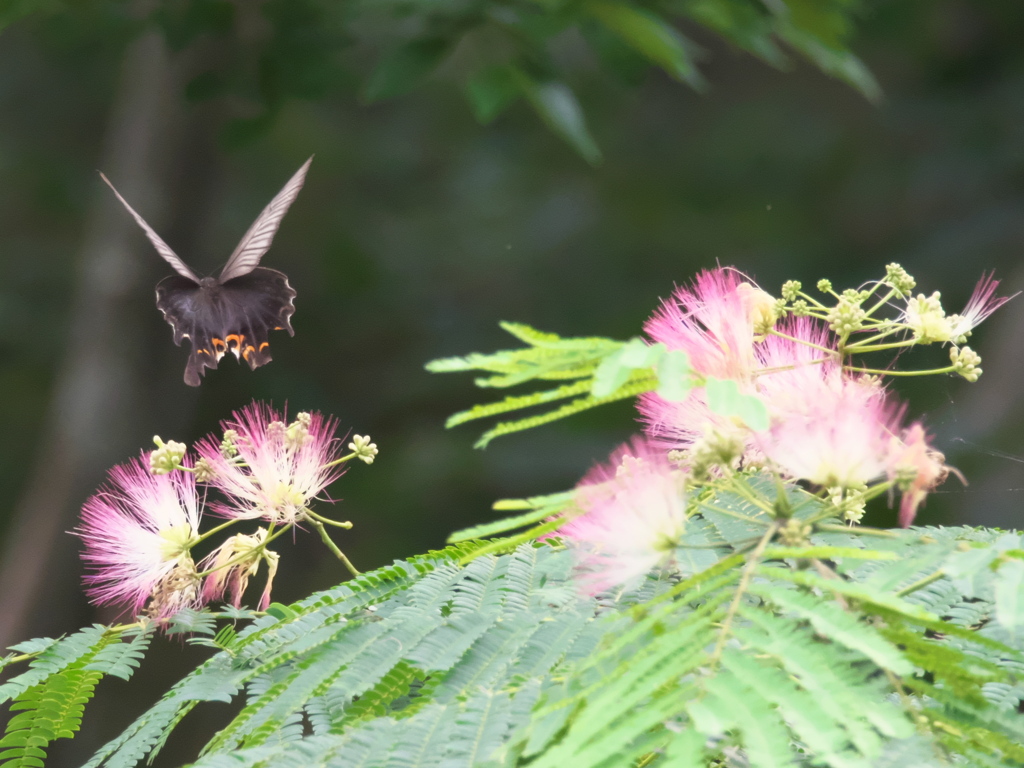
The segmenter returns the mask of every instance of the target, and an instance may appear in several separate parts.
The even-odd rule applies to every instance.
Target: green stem
[[[245,519],[246,518],[232,518],[200,535],[190,543],[189,548],[209,538],[213,535],[220,532],[228,527]]]
[[[728,638],[732,623],[738,610],[741,601],[752,578],[756,566],[768,545],[774,537],[779,527],[777,519],[773,521],[750,556],[744,568],[735,596],[731,602],[721,626],[720,634],[710,660],[710,665],[713,666],[717,664]]]
[[[351,562],[330,538],[323,523],[319,520],[313,518],[309,518],[310,523],[315,527],[326,545],[332,552],[347,568],[353,577],[358,577],[360,573]]]
[[[851,533],[855,535],[862,535],[879,537],[884,538],[899,538],[901,535],[890,530],[859,526],[855,527],[845,525],[820,523],[816,525],[816,530],[824,532]]]
[[[852,367],[846,367],[847,371],[889,376],[920,376],[953,373],[957,371],[957,367],[952,365],[944,368],[926,370],[910,371],[886,370]]]
[[[915,346],[917,342],[913,340],[907,340],[883,344],[870,344],[866,342],[870,341],[866,339],[855,343],[846,347],[846,352],[850,354],[861,354],[892,349],[903,348]],[[876,336],[877,339],[889,334]]]
[[[829,358],[834,358],[837,354],[836,350],[801,339],[776,331],[773,329],[768,332],[771,335],[786,339],[813,348],[822,352],[829,356]]]
[[[895,288],[890,287],[889,292],[876,303],[871,309],[867,310],[867,315],[870,316],[887,303],[888,301],[896,292]],[[877,290],[877,285],[881,285],[876,283],[876,288],[873,290]]]
[[[339,464],[350,460],[358,456],[358,452],[352,452],[352,453],[325,464],[323,468],[327,468],[335,466]]]
[[[911,584],[895,593],[896,597],[902,597],[920,589],[944,577],[945,573],[942,569],[938,569],[937,571]]]
[[[318,514],[307,508],[306,512],[307,518],[315,519],[322,523],[348,530],[353,527],[353,523],[349,521],[336,521]]]

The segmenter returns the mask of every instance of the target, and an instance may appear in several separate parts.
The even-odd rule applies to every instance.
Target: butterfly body
[[[217,277],[199,278],[128,204],[105,177],[101,175],[146,234],[158,252],[178,273],[159,281],[156,290],[156,305],[172,328],[174,343],[180,346],[183,339],[190,341],[191,350],[184,376],[185,384],[198,387],[206,368],[216,369],[221,358],[229,351],[254,369],[271,361],[268,336],[271,330],[284,330],[294,336],[290,319],[295,310],[294,301],[296,293],[282,272],[257,265],[268,249],[284,215],[302,187],[311,157],[266,207],[247,232]]]
[[[282,272],[258,266],[249,273],[221,284],[214,278],[203,278],[198,285],[179,275],[168,276],[158,283],[156,290],[157,306],[172,328],[175,343],[180,346],[183,338],[189,340],[192,350],[185,372],[185,383],[197,387],[206,368],[216,369],[221,358],[229,351],[254,369],[271,361],[268,336],[271,330],[285,330],[291,335],[295,335],[289,319],[295,310],[293,301],[296,293]]]

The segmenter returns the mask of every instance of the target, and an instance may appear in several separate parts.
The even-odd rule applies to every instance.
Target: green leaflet
[[[191,709],[239,697],[245,705],[197,764],[209,768],[333,764],[379,766],[544,766],[706,765],[727,747],[752,764],[873,768],[929,747],[928,755],[990,753],[981,764],[1008,768],[1017,760],[1024,731],[1011,714],[1024,670],[1024,654],[1005,644],[1014,639],[995,617],[994,584],[976,583],[980,593],[966,602],[951,578],[932,579],[902,598],[896,594],[931,564],[942,565],[957,540],[995,548],[999,534],[971,529],[896,532],[892,538],[868,538],[869,546],[769,547],[750,581],[741,579],[751,553],[744,540],[764,528],[758,506],[743,496],[724,494],[689,521],[694,535],[713,545],[702,551],[720,558],[679,578],[659,571],[635,588],[592,599],[580,593],[573,580],[572,552],[536,542],[459,566],[471,543],[379,569],[240,628],[230,646],[190,674],[90,764],[131,767],[153,755]],[[919,736],[892,688],[895,679],[926,719]],[[833,578],[803,567],[815,558],[847,567]],[[984,633],[946,620],[969,605]],[[803,516],[818,509],[797,492],[787,502]],[[959,579],[992,564],[980,559],[960,563]],[[776,494],[771,482],[748,477],[751,491]],[[113,670],[117,654],[99,649]],[[55,645],[40,641],[32,647],[44,654]],[[721,531],[703,516],[718,514]],[[303,719],[316,735],[302,735]],[[713,652],[726,632],[720,656]],[[913,574],[901,566],[914,559]]]
[[[470,421],[533,408],[564,400],[571,401],[539,414],[501,423],[486,432],[475,445],[483,448],[494,438],[551,422],[609,402],[629,398],[656,388],[659,384],[652,368],[664,350],[659,347],[649,347],[639,339],[626,343],[598,337],[563,338],[555,334],[541,332],[523,324],[501,323],[502,328],[526,344],[525,348],[488,354],[475,353],[462,357],[435,360],[425,365],[430,372],[464,372],[474,370],[485,371],[493,375],[476,380],[476,386],[505,388],[532,381],[571,381],[553,388],[522,395],[509,396],[498,402],[475,406],[450,417],[445,426],[450,427]],[[677,355],[675,361],[676,370],[680,370]]]

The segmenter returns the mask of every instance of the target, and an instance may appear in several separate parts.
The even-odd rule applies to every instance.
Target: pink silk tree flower
[[[962,313],[958,315],[953,315],[949,317],[952,326],[951,337],[954,343],[964,343],[973,329],[1004,304],[1020,293],[1005,297],[997,297],[993,296],[1001,281],[994,279],[992,273],[981,277]]]
[[[662,449],[642,439],[636,439],[614,451],[608,463],[599,465],[589,472],[577,487],[576,503],[581,513],[557,532],[575,547],[583,587],[590,595],[634,582],[671,556],[685,527],[686,507],[682,473],[673,466]]]
[[[796,394],[790,404],[801,402],[802,406],[772,413],[773,423],[769,431],[756,434],[756,441],[770,464],[792,479],[801,479],[823,487],[859,488],[887,474],[890,437],[897,432],[902,410],[890,404],[883,389],[875,380],[866,377],[857,379],[837,375],[823,379]]]
[[[762,397],[771,414],[805,407],[807,392],[821,387],[824,380],[837,383],[841,374],[838,357],[830,353],[832,336],[825,325],[810,318],[800,317],[781,321],[776,329],[782,336],[768,335],[754,346],[755,361],[750,382],[741,382],[741,388]],[[737,431],[736,423],[730,418],[713,413],[709,408],[702,388],[695,388],[684,401],[667,401],[654,392],[645,393],[640,396],[637,406],[648,435],[672,448],[686,450],[714,435],[734,435]],[[751,434],[749,438],[749,458],[756,459],[761,455]]]
[[[740,272],[719,268],[698,274],[692,287],[678,287],[670,300],[663,301],[661,306],[645,324],[644,330],[653,341],[663,343],[671,350],[680,350],[687,353],[694,370],[703,375],[740,380],[748,378],[757,363],[754,351],[755,334],[762,333],[773,324],[773,298],[744,279]]]
[[[127,604],[136,615],[148,604],[147,613],[156,618],[166,617],[185,607],[199,607],[202,603],[190,548],[198,534],[200,512],[194,479],[191,473],[179,471],[155,476],[150,471],[148,455],[139,459],[113,468],[109,474],[109,484],[87,500],[83,507],[81,526],[74,531],[86,543],[83,559],[91,573],[85,577],[88,594],[96,604]]]
[[[335,461],[341,456],[342,441],[335,436],[336,421],[320,414],[299,413],[294,422],[286,425],[285,416],[262,404],[254,403],[238,411],[222,424],[225,429],[223,441],[209,435],[195,446],[203,464],[205,477],[233,501],[230,505],[220,503],[211,506],[218,514],[231,518],[264,518],[274,524],[292,525],[302,519],[310,502],[344,472]]]
[[[894,481],[902,493],[899,515],[899,525],[905,528],[911,525],[918,508],[932,489],[946,480],[951,470],[963,479],[956,470],[945,465],[942,453],[930,447],[925,431],[920,423],[914,423],[905,433],[902,440],[893,437],[890,444],[889,469],[889,478]]]
[[[670,349],[686,352],[695,371],[703,375],[739,381],[741,388],[753,392],[753,377],[760,364],[756,347],[763,335],[775,322],[774,299],[748,281],[738,271],[720,268],[699,273],[691,287],[678,287],[671,298],[665,301],[645,325],[645,331],[652,341],[663,343]],[[714,413],[708,408],[703,390],[698,388],[686,399],[679,402],[667,401],[654,392],[645,393],[638,399],[638,408],[647,434],[671,447],[684,450],[707,437],[735,432],[733,420]]]
[[[824,324],[811,318],[797,317],[781,321],[776,328],[779,335],[770,335],[757,345],[758,368],[755,381],[757,393],[765,403],[771,415],[781,419],[783,414],[805,409],[809,396],[817,394],[821,389],[834,390],[841,387],[844,377],[839,358],[833,347],[834,336]]]

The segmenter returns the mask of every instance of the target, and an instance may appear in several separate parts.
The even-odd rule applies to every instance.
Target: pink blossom
[[[772,415],[777,418],[783,413],[804,408],[809,396],[816,396],[824,381],[829,386],[837,386],[841,373],[838,357],[830,354],[833,338],[825,325],[809,318],[801,317],[784,320],[775,328],[781,335],[768,335],[754,346],[755,364],[751,369],[752,379],[740,387],[761,397]],[[638,399],[638,409],[649,436],[677,449],[687,449],[708,435],[734,432],[736,427],[732,419],[712,412],[709,408],[702,388],[695,388],[685,401],[667,401],[654,392],[645,393]],[[756,449],[751,436],[751,448]]]
[[[113,468],[109,474],[110,483],[86,501],[82,511],[82,525],[74,531],[85,541],[84,561],[93,572],[85,577],[90,596],[98,604],[128,604],[136,615],[149,601],[149,614],[163,618],[185,607],[198,607],[201,603],[194,566],[189,550],[198,532],[200,513],[194,479],[191,473],[179,471],[161,475],[150,474],[147,454],[141,458]]]
[[[342,441],[335,437],[337,422],[318,413],[300,413],[293,423],[285,425],[286,415],[254,402],[223,422],[226,437],[223,442],[212,435],[197,443],[196,449],[211,473],[210,483],[230,497],[232,505],[218,504],[213,507],[218,514],[236,518],[264,518],[275,524],[293,524],[302,518],[309,503],[344,472],[336,462],[340,455]]]
[[[558,533],[576,545],[585,589],[592,594],[635,581],[670,557],[683,531],[686,506],[681,472],[672,466],[663,450],[641,438],[616,450],[607,463],[596,466],[577,486],[576,502],[581,514],[559,529]]]
[[[671,298],[665,301],[645,325],[645,332],[655,342],[663,342],[669,349],[687,352],[695,372],[719,378],[743,379],[749,376],[757,362],[754,352],[755,325],[770,308],[771,298],[745,280],[739,272],[720,268],[699,273],[692,287],[678,287]]]
[[[773,426],[766,432],[757,434],[755,440],[769,462],[790,478],[805,480],[824,487],[858,488],[886,475],[890,437],[898,431],[901,409],[890,404],[881,386],[872,378],[852,379],[837,372],[818,379],[793,395],[786,409],[777,408],[773,416]]]
[[[914,423],[905,433],[902,440],[895,437],[891,438],[890,447],[888,475],[902,492],[899,516],[899,525],[905,528],[910,526],[921,503],[933,488],[945,481],[950,471],[957,472],[944,464],[944,454],[929,447],[924,427],[919,423]]]
[[[1020,293],[1007,297],[994,297],[995,292],[999,285],[1000,281],[993,279],[993,273],[987,275],[983,274],[976,286],[963,312],[950,318],[952,322],[951,338],[955,341],[959,338],[967,336],[976,327],[995,311]]]

